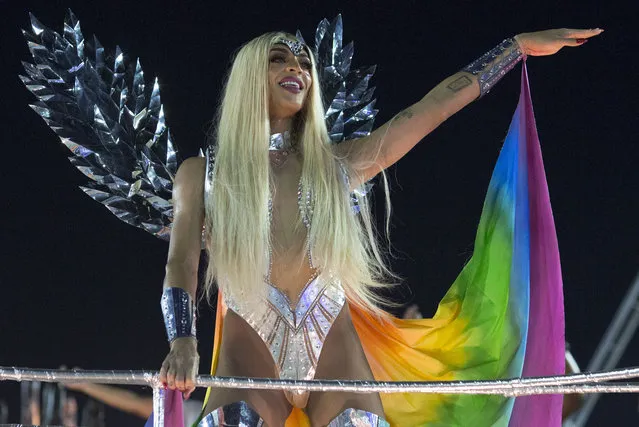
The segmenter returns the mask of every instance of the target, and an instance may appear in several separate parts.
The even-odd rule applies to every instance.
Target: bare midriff
[[[272,173],[274,190],[272,198],[271,247],[271,262],[269,279],[270,283],[284,293],[292,304],[296,304],[298,296],[308,282],[316,273],[309,259],[310,254],[307,245],[307,230],[301,220],[298,202],[298,188],[302,167],[300,159],[296,156],[292,156],[281,168],[274,168]]]

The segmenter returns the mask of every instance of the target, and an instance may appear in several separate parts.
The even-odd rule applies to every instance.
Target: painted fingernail
[[[578,39],[576,39],[576,42],[580,44],[583,44],[587,42],[589,40],[582,38]]]

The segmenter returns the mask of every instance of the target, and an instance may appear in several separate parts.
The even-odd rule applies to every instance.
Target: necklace
[[[290,154],[296,153],[298,150],[297,144],[294,144],[289,131],[284,131],[286,132],[274,134],[270,136],[269,152],[269,156],[274,166],[278,168],[283,166],[287,160]]]

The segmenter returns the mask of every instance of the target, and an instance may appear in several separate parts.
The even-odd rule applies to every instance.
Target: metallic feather
[[[31,29],[23,32],[34,63],[23,62],[25,74],[19,78],[38,100],[30,106],[46,122],[72,154],[69,159],[90,181],[80,188],[93,199],[103,204],[122,221],[140,228],[164,240],[169,239],[173,215],[171,196],[174,176],[179,165],[179,158],[166,123],[157,78],[148,86],[139,60],[130,61],[118,46],[110,55],[95,37],[85,39],[77,17],[69,10],[66,16],[62,35],[48,28],[30,13]],[[353,42],[343,46],[343,19],[338,15],[333,21],[321,20],[315,35],[315,49],[320,80],[326,111],[325,115],[330,138],[334,143],[369,135],[377,112],[373,96],[374,88],[369,88],[369,82],[375,70],[375,66],[352,69]],[[366,194],[372,185],[366,184],[352,194],[353,204],[357,212],[357,198]]]
[[[95,200],[103,204],[122,221],[143,229],[163,239],[168,240],[173,214],[171,199],[173,180],[179,162],[165,118],[157,78],[149,88],[145,83],[144,73],[139,60],[129,61],[118,46],[112,58],[107,54],[97,38],[85,39],[78,20],[70,10],[66,17],[62,36],[47,28],[31,15],[31,30],[23,32],[35,63],[24,63],[25,75],[20,78],[38,100],[31,106],[46,122],[71,152],[70,162],[91,180],[80,188]]]
[[[374,88],[367,87],[371,78],[375,71],[375,66],[351,69],[351,63],[354,51],[353,41],[343,47],[343,24],[341,14],[331,22],[324,18],[318,25],[315,38],[315,52],[320,83],[326,112],[325,116],[330,138],[333,142],[338,143],[345,140],[359,138],[370,134],[378,110],[374,109],[375,101],[373,97]],[[298,31],[298,38],[302,37]]]
[[[340,14],[331,22],[324,18],[318,25],[315,36],[315,53],[325,111],[325,118],[329,136],[334,143],[339,143],[346,140],[364,137],[371,133],[378,110],[374,108],[376,101],[373,97],[375,87],[369,88],[369,83],[377,67],[371,66],[351,69],[354,47],[353,41],[343,47],[343,22]],[[351,204],[355,213],[360,213],[360,201],[373,189],[373,185],[370,181],[365,183],[351,193]],[[303,40],[301,33],[297,31],[297,38]]]

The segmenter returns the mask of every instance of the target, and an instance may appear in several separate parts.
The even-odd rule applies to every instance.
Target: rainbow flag
[[[380,321],[356,307],[351,308],[354,321],[376,379],[398,381],[435,381],[492,379],[563,374],[565,365],[563,296],[558,247],[525,65],[522,74],[520,99],[490,182],[478,228],[473,255],[443,299],[433,319]],[[545,426],[561,426],[562,395],[553,395],[512,398],[478,395],[385,394],[382,398],[387,418],[392,426]]]

